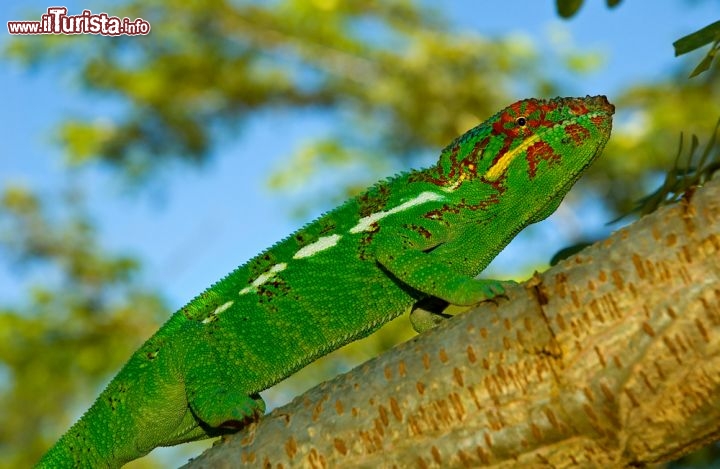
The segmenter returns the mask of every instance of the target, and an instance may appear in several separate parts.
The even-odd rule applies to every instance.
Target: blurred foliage
[[[685,197],[689,197],[695,189],[710,180],[716,172],[720,170],[720,145],[718,145],[718,130],[720,126],[720,119],[717,124],[704,149],[698,153],[699,143],[698,137],[692,134],[690,146],[685,157],[683,159],[684,143],[684,136],[680,133],[679,146],[673,167],[666,173],[664,182],[657,190],[639,200],[634,210],[642,216],[653,212],[662,206],[676,203]]]
[[[675,162],[678,134],[712,135],[715,123],[720,115],[720,81],[717,76],[719,70],[712,70],[700,79],[686,80],[686,69],[679,69],[673,80],[629,86],[614,102],[619,111],[615,119],[613,133],[603,155],[580,182],[580,186],[597,194],[617,214],[627,213],[635,207],[635,202],[653,191],[661,184],[665,174],[672,169]]]
[[[352,159],[357,155],[410,155],[421,149],[440,147],[509,101],[508,84],[527,76],[534,76],[535,92],[552,94],[549,84],[538,79],[537,58],[524,44],[510,39],[489,40],[473,34],[457,34],[437,11],[402,0],[283,0],[267,5],[219,1],[183,2],[176,0],[156,0],[126,4],[116,15],[143,18],[153,25],[149,36],[112,38],[42,36],[12,41],[7,52],[13,58],[34,65],[71,56],[77,58],[78,76],[87,90],[120,96],[128,108],[121,118],[102,121],[69,120],[58,130],[69,163],[78,164],[97,158],[136,178],[162,166],[169,157],[202,162],[208,155],[217,129],[229,129],[259,108],[308,107],[338,110],[343,126],[363,135],[349,143],[346,133],[329,137],[336,143],[325,149],[326,158]],[[353,144],[365,151],[352,152]]]
[[[26,302],[13,308],[0,305],[0,394],[0,468],[30,467],[57,437],[58,427],[68,427],[97,392],[99,383],[120,367],[145,336],[150,336],[169,313],[156,293],[135,284],[132,280],[138,268],[137,262],[129,257],[109,254],[95,241],[96,235],[77,195],[69,194],[62,207],[70,213],[53,217],[48,206],[27,188],[12,186],[5,188],[0,197],[0,254],[21,274],[35,273],[36,280],[29,287]]]
[[[137,0],[117,5],[84,8],[150,21],[153,32],[144,37],[46,36],[16,38],[7,43],[6,58],[35,67],[57,66],[69,71],[90,97],[114,98],[121,111],[91,119],[67,118],[56,131],[69,169],[100,162],[138,185],[152,179],[173,161],[202,165],[221,136],[236,132],[248,117],[267,109],[313,109],[332,115],[336,124],[329,134],[307,142],[268,179],[274,190],[287,190],[331,168],[368,167],[346,185],[347,194],[392,168],[410,164],[417,155],[433,152],[515,99],[513,91],[520,87],[526,95],[553,96],[561,87],[543,74],[543,60],[530,42],[516,35],[491,39],[454,28],[437,8],[407,0],[277,0],[269,3],[220,1]],[[0,211],[0,256],[11,261],[18,278],[31,278],[26,301],[12,307],[0,306],[0,404],[4,422],[0,434],[0,467],[28,467],[89,401],[100,385],[169,314],[157,293],[136,284],[140,260],[105,252],[77,193],[58,198],[17,186],[3,189]],[[674,161],[678,133],[710,135],[720,112],[720,93],[717,66],[688,82],[686,62],[669,81],[631,85],[619,96],[610,97],[619,109],[613,136],[604,154],[580,185],[596,199],[605,201],[610,211],[621,214],[633,208],[634,201],[655,190]],[[393,344],[405,324],[395,323],[340,354],[345,363],[355,362]],[[598,53],[564,50],[563,66],[580,74],[600,66]],[[325,361],[305,371],[316,380],[337,372],[338,362]],[[559,15],[570,18],[580,8],[582,0],[556,0]],[[620,1],[607,0],[609,8]]]

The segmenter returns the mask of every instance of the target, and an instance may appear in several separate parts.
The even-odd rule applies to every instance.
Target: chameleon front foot
[[[376,254],[378,262],[384,267],[396,278],[407,285],[425,294],[439,298],[451,304],[459,306],[470,306],[505,294],[505,288],[516,284],[515,282],[486,279],[477,279],[458,272],[451,264],[442,262],[423,251],[400,247],[391,245],[393,241],[385,239],[387,244],[379,247]]]
[[[446,313],[446,309],[450,304],[460,306],[470,306],[485,301],[492,301],[499,296],[504,296],[507,289],[518,284],[513,281],[461,279],[474,288],[469,291],[458,291],[450,293],[443,298],[431,297],[416,304],[410,312],[410,321],[413,328],[416,332],[421,333],[433,328],[454,315]],[[446,299],[452,298],[456,301],[451,302]]]
[[[517,282],[510,280],[504,280],[504,281],[488,279],[472,279],[472,283],[474,285],[467,299],[471,303],[455,303],[453,304],[468,305],[473,305],[485,301],[491,301],[500,296],[505,296],[508,289],[518,285]]]
[[[448,281],[431,293],[451,304],[459,306],[471,306],[486,301],[492,300],[497,297],[505,295],[507,289],[518,284],[513,281],[502,281],[487,279],[477,279],[460,276],[456,276]]]

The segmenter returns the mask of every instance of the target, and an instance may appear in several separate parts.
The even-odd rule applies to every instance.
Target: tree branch
[[[716,178],[682,203],[655,212],[509,292],[509,301],[487,302],[349,372],[316,387],[220,443],[184,467],[191,468],[257,466],[270,467],[457,467],[492,466],[614,467],[637,466],[673,459],[720,437],[720,179]]]

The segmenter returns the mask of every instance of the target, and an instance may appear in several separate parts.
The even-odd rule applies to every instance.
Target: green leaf
[[[621,0],[607,0],[606,3],[609,8],[613,8],[620,4],[621,2]]]
[[[716,43],[691,73],[689,76],[689,78],[696,76],[705,71],[709,69],[712,63],[720,45],[720,43]]]
[[[558,13],[561,17],[565,18],[569,18],[575,15],[582,5],[584,0],[557,0],[556,3]]]
[[[715,22],[695,32],[681,38],[674,42],[675,56],[679,56],[697,49],[709,43],[720,39],[720,21]]]

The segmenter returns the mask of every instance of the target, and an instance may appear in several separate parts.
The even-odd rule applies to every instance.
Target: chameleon
[[[503,295],[511,282],[475,278],[521,229],[552,214],[577,180],[601,153],[610,135],[614,106],[603,96],[578,98],[526,99],[514,103],[451,142],[441,153],[436,165],[403,173],[379,182],[285,238],[224,277],[173,314],[161,328],[138,349],[92,405],[41,459],[36,467],[119,467],[159,446],[169,446],[235,431],[265,414],[265,404],[259,393],[325,354],[369,334],[423,300],[438,299],[453,305],[471,305]],[[426,313],[409,317],[417,331],[428,330],[436,321]]]

